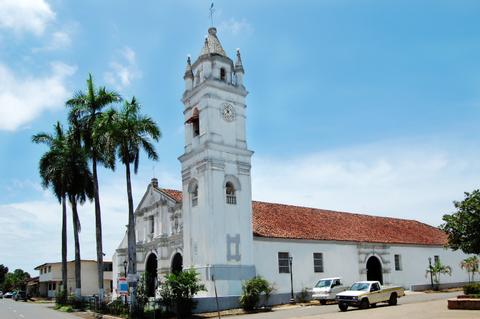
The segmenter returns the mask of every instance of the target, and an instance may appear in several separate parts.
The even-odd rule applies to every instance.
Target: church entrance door
[[[155,293],[157,282],[157,275],[158,277],[157,270],[158,265],[157,262],[157,257],[156,255],[152,253],[148,258],[146,264],[146,270],[145,274],[146,288],[147,296],[150,297],[155,297]]]
[[[173,258],[171,264],[171,272],[177,274],[183,270],[183,258],[181,254],[180,253],[176,253]]]
[[[370,281],[379,281],[382,285],[383,283],[382,266],[380,261],[377,257],[373,256],[371,256],[368,260],[366,265],[367,271],[367,280]]]

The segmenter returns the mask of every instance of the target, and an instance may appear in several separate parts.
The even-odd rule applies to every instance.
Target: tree
[[[444,265],[439,261],[441,260],[436,260],[433,266],[431,265],[427,268],[426,273],[426,277],[430,274],[432,275],[435,285],[434,289],[437,290],[439,289],[440,281],[440,275],[444,274],[447,275],[451,276],[452,270],[450,266]]]
[[[471,193],[465,192],[465,199],[460,202],[455,201],[454,205],[457,210],[456,212],[450,215],[447,214],[443,216],[444,223],[439,227],[448,234],[448,246],[454,250],[458,250],[459,249],[468,254],[480,254],[480,190],[476,189]]]
[[[479,262],[480,262],[477,256],[472,256],[465,259],[460,263],[460,267],[463,269],[467,270],[468,275],[469,279],[469,283],[474,281],[474,276],[476,272],[480,272],[479,265],[480,267]]]
[[[8,267],[7,267],[2,264],[0,264],[0,287],[2,286],[5,280],[5,277],[8,272]]]
[[[77,206],[78,203],[82,204],[88,199],[93,200],[93,186],[92,175],[88,166],[88,159],[86,151],[82,147],[78,138],[76,138],[78,135],[76,128],[70,128],[67,140],[65,156],[65,163],[67,170],[66,178],[67,182],[66,188],[72,211],[72,218],[74,235],[75,249],[75,275],[76,285],[75,294],[77,298],[81,298],[81,266],[80,247],[79,234],[81,230],[81,226]]]
[[[157,160],[158,156],[150,139],[157,141],[160,137],[161,133],[155,122],[149,117],[140,114],[140,107],[134,96],[130,102],[126,101],[122,109],[118,112],[112,109],[105,113],[99,121],[95,134],[97,139],[103,141],[102,144],[107,145],[106,149],[115,149],[121,162],[125,165],[128,203],[128,274],[134,275],[137,273],[136,262],[136,248],[134,211],[131,182],[131,165],[133,165],[135,175],[138,171],[140,156],[140,152],[142,148],[150,159]],[[130,283],[132,290],[132,308],[136,308],[136,283]]]
[[[66,178],[66,170],[67,170],[65,158],[66,138],[61,124],[57,122],[54,127],[54,134],[41,133],[34,135],[31,140],[35,143],[42,143],[47,145],[49,149],[41,158],[39,162],[39,172],[42,185],[45,189],[50,187],[62,207],[62,229],[61,233],[62,267],[62,283],[63,295],[67,294],[67,239],[66,210],[66,187],[67,183]]]
[[[109,105],[121,101],[121,97],[117,92],[107,90],[105,87],[95,88],[91,74],[90,73],[87,82],[87,88],[86,92],[78,91],[73,98],[65,102],[70,107],[69,120],[73,127],[79,127],[79,135],[92,162],[92,171],[95,211],[96,241],[98,282],[99,288],[99,297],[102,302],[104,296],[103,255],[102,231],[101,212],[97,168],[97,163],[100,163],[109,168],[113,168],[114,164],[114,160],[109,155],[104,153],[104,148],[94,136],[93,132],[98,118],[102,113],[102,110]]]
[[[181,318],[188,317],[191,313],[195,306],[195,303],[192,298],[200,291],[207,291],[204,285],[200,283],[200,279],[198,278],[198,274],[194,269],[190,269],[177,273],[172,273],[167,275],[164,282],[160,285],[160,294],[163,302],[167,308],[175,311],[177,315],[177,318]]]
[[[24,271],[21,269],[15,269],[13,273],[10,272],[6,274],[5,279],[3,286],[4,291],[19,290],[26,290],[26,285],[30,277],[29,273]]]

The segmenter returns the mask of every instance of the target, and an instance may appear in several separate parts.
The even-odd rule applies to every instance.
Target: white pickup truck
[[[330,300],[335,300],[336,294],[348,289],[348,286],[344,286],[340,277],[334,277],[330,278],[324,278],[319,280],[312,289],[312,299],[317,300],[323,305]]]
[[[369,308],[369,306],[375,307],[377,303],[386,302],[390,305],[397,305],[397,299],[405,295],[403,287],[382,287],[379,281],[361,281],[353,284],[349,290],[337,294],[336,298],[339,307],[341,311],[346,311],[349,306],[365,309]]]

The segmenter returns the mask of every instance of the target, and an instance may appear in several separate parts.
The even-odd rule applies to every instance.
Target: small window
[[[440,259],[438,255],[435,255],[434,258],[434,264],[436,264],[440,263]]]
[[[371,287],[371,291],[379,291],[380,289],[380,287],[378,283],[373,283]]]
[[[226,203],[229,204],[236,205],[236,198],[235,189],[232,183],[231,182],[227,182],[225,188],[226,186]]]
[[[225,68],[221,68],[220,71],[220,80],[225,81],[226,79],[226,73]]]
[[[107,263],[103,263],[103,270],[109,272],[107,271],[111,271],[113,270],[113,266],[111,262],[105,262]]]
[[[395,254],[394,256],[395,268],[396,271],[400,271],[402,270],[401,263],[401,256],[399,254]]]
[[[324,272],[323,261],[323,253],[313,253],[314,273],[315,271],[315,273]]]
[[[43,274],[43,270],[44,269],[40,268],[40,274]]]
[[[192,206],[197,206],[198,202],[198,185],[194,185],[193,191],[191,192],[191,196]]]
[[[199,85],[200,83],[200,71],[197,71],[195,77],[195,85]]]
[[[155,226],[154,228],[155,225],[154,216],[150,216],[149,219],[150,234],[154,234],[154,230]]]
[[[288,252],[279,252],[278,255],[278,259],[279,273],[290,273],[290,266],[289,261],[290,263],[290,257]]]
[[[51,272],[51,266],[48,267],[48,272]]]

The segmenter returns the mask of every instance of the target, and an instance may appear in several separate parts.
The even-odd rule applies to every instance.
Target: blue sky
[[[217,0],[214,21],[222,46],[230,56],[240,47],[246,72],[245,83],[249,91],[247,132],[249,148],[255,151],[253,163],[253,199],[404,218],[413,218],[434,225],[440,224],[442,214],[452,212],[452,201],[461,199],[463,192],[479,188],[480,84],[480,24],[478,20],[480,5],[477,1],[278,1],[235,1]],[[155,175],[165,187],[180,188],[180,166],[177,158],[183,151],[182,105],[183,75],[187,55],[198,56],[209,25],[209,1],[122,1],[0,0],[0,223],[0,263],[29,270],[42,262],[60,260],[60,208],[49,192],[41,189],[37,169],[38,161],[46,147],[30,143],[31,136],[40,131],[51,131],[55,120],[66,121],[64,101],[76,91],[84,89],[86,76],[91,72],[97,84],[117,90],[126,98],[136,95],[144,110],[158,122],[164,136],[156,146],[161,159],[155,163],[143,159],[139,173],[134,179],[135,204],[137,204],[150,178]],[[127,223],[124,174],[120,165],[116,172],[100,171],[104,216],[105,254],[111,256],[122,237]],[[82,258],[95,258],[93,208],[87,204],[82,210]]]

